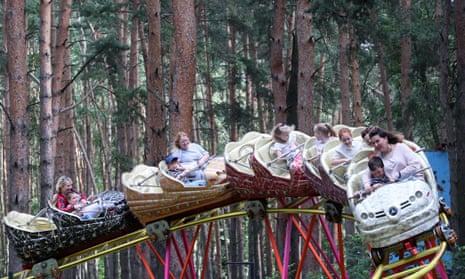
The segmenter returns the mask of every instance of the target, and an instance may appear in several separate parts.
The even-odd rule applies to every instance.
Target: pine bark
[[[276,0],[274,4],[274,16],[271,37],[271,55],[270,59],[271,65],[272,87],[272,92],[274,99],[275,122],[279,123],[285,123],[287,119],[286,90],[287,92],[287,79],[285,74],[282,56],[283,48],[284,24],[286,13],[286,0]]]
[[[29,180],[29,138],[30,123],[28,111],[29,100],[27,90],[27,72],[26,53],[27,49],[26,42],[25,15],[25,1],[6,1],[4,29],[6,28],[6,36],[7,46],[6,55],[7,59],[10,105],[8,113],[10,122],[7,128],[10,130],[8,168],[8,211],[15,210],[21,212],[29,212],[29,206],[30,198],[29,191],[30,187]],[[21,270],[21,262],[13,253],[12,243],[10,242],[9,248],[12,253],[9,254],[9,272],[16,272]]]
[[[167,151],[167,130],[166,119],[165,94],[163,90],[163,82],[161,41],[160,0],[149,0],[147,3],[147,12],[148,24],[147,57],[145,60],[146,69],[147,95],[146,116],[147,120],[146,125],[146,148],[144,154],[144,163],[151,165],[157,165],[159,161],[163,159]]]
[[[314,108],[313,110],[314,96],[313,94],[314,84],[313,74],[314,70],[314,40],[312,26],[312,14],[306,11],[310,8],[312,1],[310,0],[298,0],[296,10],[296,23],[298,59],[297,95],[298,94],[297,104],[298,106],[297,110],[298,126],[299,130],[305,133],[310,134],[313,129],[314,123],[313,118]]]
[[[454,1],[455,26],[457,53],[457,92],[455,98],[455,103],[450,103],[449,106],[454,106],[455,122],[448,124],[453,125],[450,130],[454,129],[455,133],[455,141],[449,143],[449,157],[451,161],[451,188],[450,192],[451,200],[451,207],[455,210],[452,217],[452,226],[458,235],[464,235],[465,231],[465,215],[461,209],[465,203],[465,195],[463,195],[463,181],[465,181],[465,151],[465,35],[465,1],[462,0],[458,1]],[[458,245],[465,245],[465,239],[458,237]]]
[[[359,45],[359,41],[355,33],[355,29],[353,25],[351,25],[350,32],[350,61],[351,65],[352,95],[352,103],[353,119],[351,119],[350,125],[356,127],[365,125],[363,120],[362,107],[362,103],[360,83],[360,68],[358,55]]]
[[[39,32],[40,40],[40,108],[40,176],[41,174],[40,183],[41,187],[40,204],[40,208],[46,208],[48,200],[52,198],[53,190],[54,156],[52,145],[53,143],[53,123],[52,100],[52,64],[51,34],[52,2],[48,1],[41,1],[40,8],[41,23]]]
[[[338,80],[340,87],[340,97],[341,119],[337,122],[342,124],[351,125],[350,93],[349,74],[349,47],[350,43],[349,34],[349,23],[342,22],[338,24],[338,56],[340,76]],[[341,14],[345,15],[345,12],[341,12]]]
[[[230,133],[229,138],[233,140],[238,138],[238,107],[239,105],[236,101],[236,91],[235,93],[236,84],[237,66],[235,61],[236,51],[236,30],[234,25],[228,23],[226,32],[228,35],[228,45],[230,56],[233,59],[228,59],[227,64],[227,80],[228,96],[229,102],[231,106],[230,113],[230,126],[229,131]]]
[[[195,0],[173,0],[172,3],[174,32],[174,49],[172,63],[172,82],[169,114],[170,118],[171,131],[172,139],[179,131],[183,131],[193,136],[193,98],[195,87],[195,77],[196,55],[197,42],[195,12]]]
[[[411,111],[409,99],[412,92],[412,67],[411,63],[412,57],[412,50],[411,48],[412,40],[410,32],[411,24],[411,0],[402,0],[402,19],[404,28],[407,29],[403,33],[401,41],[401,93],[402,113],[403,125],[402,130],[405,137],[406,138],[411,140],[413,136],[412,134],[413,118]]]
[[[386,120],[386,126],[389,130],[393,130],[393,119],[391,107],[390,96],[390,92],[388,82],[387,70],[385,58],[385,52],[384,47],[381,41],[378,38],[375,42],[375,48],[378,58],[378,65],[380,73],[381,84],[381,88],[383,95],[383,100],[385,108]],[[371,12],[371,22],[374,27],[378,26],[377,13],[376,7],[374,7]]]
[[[58,27],[56,31],[56,41],[53,50],[53,77],[52,81],[53,103],[52,112],[53,110],[53,127],[52,148],[54,156],[54,162],[53,171],[56,177],[63,175],[69,176],[77,183],[75,166],[69,162],[75,162],[75,150],[70,149],[72,145],[70,143],[74,137],[72,127],[68,127],[71,107],[64,108],[71,103],[65,103],[65,100],[72,100],[72,96],[65,97],[65,94],[72,94],[72,90],[65,90],[72,85],[67,85],[63,79],[65,68],[71,65],[66,65],[65,60],[67,53],[67,48],[69,45],[69,36],[68,32],[71,13],[71,8],[72,0],[60,1]],[[59,121],[67,122],[64,123]]]

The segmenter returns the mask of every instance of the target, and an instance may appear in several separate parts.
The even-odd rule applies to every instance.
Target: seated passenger
[[[179,162],[178,158],[171,155],[170,155],[166,157],[165,162],[167,166],[168,174],[176,178],[180,177],[186,170],[186,169],[179,164]]]
[[[169,155],[165,160],[167,167],[167,173],[171,176],[181,181],[187,186],[205,186],[206,184],[206,180],[204,179],[189,179],[189,174],[191,171],[195,171],[195,169],[191,170],[192,169],[187,169],[180,165],[179,162],[178,158],[171,155]]]
[[[54,199],[53,199],[55,204],[57,208],[66,212],[71,212],[74,210],[72,206],[69,205],[66,197],[67,193],[71,192],[75,192],[80,195],[81,199],[83,200],[87,200],[87,197],[83,194],[76,191],[73,187],[73,182],[71,178],[67,176],[62,176],[57,180],[56,189],[57,194],[56,192]]]
[[[367,172],[369,173],[370,181],[369,186],[365,185],[362,186],[362,190],[355,193],[355,196],[359,196],[364,194],[368,194],[372,192],[378,188],[382,185],[388,183],[392,181],[385,173],[384,166],[382,159],[377,156],[373,156],[368,162],[368,167]]]
[[[418,154],[417,154],[408,146],[402,142],[403,138],[378,127],[374,127],[369,134],[370,140],[374,146],[377,155],[382,159],[386,175],[393,181],[400,181],[414,176],[423,177],[419,173],[421,170],[421,160]],[[366,188],[371,184],[370,176],[368,172],[367,174],[363,176],[363,183]]]
[[[209,154],[203,147],[196,143],[192,143],[186,133],[182,132],[179,132],[175,140],[173,149],[171,155],[174,157],[178,158],[179,163],[184,169],[189,169],[189,173],[186,173],[185,180],[192,183],[197,186],[201,186],[206,184],[206,177],[203,171],[204,164],[208,162],[209,158]],[[203,180],[203,183],[200,182]]]
[[[298,149],[298,145],[295,132],[293,133],[294,127],[279,123],[272,130],[271,135],[274,142],[270,148],[270,152],[278,157],[284,156],[286,160],[286,164],[289,169],[291,164],[298,155],[301,154],[300,150]]]
[[[70,212],[77,215],[82,219],[89,219],[93,218],[89,215],[83,213],[82,210],[87,204],[87,202],[81,199],[81,197],[78,193],[74,192],[68,192],[67,194],[67,198],[68,206],[72,207],[73,210]]]
[[[364,142],[367,146],[373,147],[374,145],[371,141],[369,135],[370,131],[378,127],[376,126],[371,126],[366,128],[361,132],[361,136]]]
[[[370,173],[370,179],[371,177],[370,186],[373,187],[377,187],[377,186],[391,182],[390,178],[386,176],[384,169],[384,165],[382,159],[377,156],[373,156],[368,162],[368,166]]]
[[[349,128],[341,128],[338,133],[339,139],[341,143],[337,148],[334,153],[331,163],[333,165],[337,165],[350,162],[355,154],[362,149],[362,143],[359,141],[353,141],[352,133]]]
[[[324,144],[328,142],[330,140],[335,138],[336,137],[336,133],[335,132],[329,124],[323,123],[319,123],[314,125],[314,135],[317,139],[316,144],[318,154],[322,154]]]

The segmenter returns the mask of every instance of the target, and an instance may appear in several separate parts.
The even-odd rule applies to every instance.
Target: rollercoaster
[[[209,240],[215,221],[232,218],[253,218],[264,224],[280,278],[289,279],[289,263],[291,252],[291,233],[296,230],[300,237],[299,261],[295,273],[295,278],[301,278],[305,263],[311,257],[318,265],[319,270],[328,278],[348,278],[344,248],[344,221],[353,223],[368,248],[372,264],[368,267],[371,278],[447,278],[442,258],[446,251],[455,247],[456,235],[449,225],[450,209],[438,194],[435,176],[424,151],[413,142],[406,142],[421,158],[423,179],[412,178],[386,184],[369,194],[361,193],[361,177],[373,148],[365,145],[349,163],[334,166],[330,164],[330,159],[338,144],[337,140],[326,143],[321,154],[316,151],[316,138],[296,131],[300,157],[287,166],[285,156],[275,157],[269,152],[273,141],[270,135],[256,132],[248,132],[239,141],[229,142],[225,147],[224,157],[213,157],[205,167],[207,186],[185,186],[182,181],[169,175],[164,160],[157,166],[138,165],[122,175],[124,192],[112,191],[102,192],[93,198],[91,206],[100,208],[95,218],[83,219],[76,215],[58,210],[52,203],[36,215],[11,211],[3,220],[7,235],[23,265],[23,271],[14,274],[13,278],[57,278],[62,271],[94,259],[132,247],[136,248],[151,278],[154,278],[140,248],[140,243],[146,243],[156,255],[165,272],[164,278],[176,278],[169,262],[173,256],[170,248],[181,249],[171,237],[175,231],[185,236],[187,229],[195,231],[190,240],[184,239],[185,253],[176,272],[180,279],[191,272],[191,278],[204,277],[210,251],[205,248],[202,266],[195,266],[190,259],[201,227],[206,226]],[[277,214],[287,216],[284,245],[279,248],[270,220]],[[166,242],[165,256],[160,255],[153,246],[154,241]],[[316,227],[321,229],[324,244],[314,238],[312,233]],[[361,140],[360,133],[363,127],[350,127],[355,140]],[[227,207],[236,209],[227,211],[222,209]],[[271,201],[278,206],[270,207]],[[392,255],[398,256],[392,261]]]

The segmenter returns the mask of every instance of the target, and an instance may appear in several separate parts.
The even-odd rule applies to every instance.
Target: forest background
[[[0,218],[12,209],[36,214],[53,194],[56,178],[62,175],[72,176],[80,190],[90,194],[109,189],[121,189],[121,173],[140,163],[155,165],[167,155],[175,133],[185,131],[213,154],[221,154],[227,142],[235,140],[250,130],[269,132],[274,123],[285,122],[312,136],[314,124],[320,122],[358,126],[378,125],[399,132],[427,149],[441,149],[449,155],[451,192],[452,224],[459,236],[465,233],[464,207],[465,153],[465,18],[464,1],[435,0],[431,1],[265,0],[261,1],[201,0],[96,0],[76,1],[1,0],[1,35],[0,186]],[[135,278],[140,278],[140,263],[133,261],[125,267],[122,259],[131,259],[132,250],[105,257],[105,278],[116,278],[129,269]],[[17,271],[21,263],[10,251],[2,226],[0,266],[7,261],[8,270]],[[76,276],[89,277],[98,267],[86,263],[86,271],[74,271]],[[241,225],[232,223],[228,228],[239,232]],[[243,251],[230,251],[239,257]]]

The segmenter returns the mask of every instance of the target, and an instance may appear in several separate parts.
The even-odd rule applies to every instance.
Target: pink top
[[[380,152],[376,152],[376,156],[378,156],[383,160],[385,172],[386,176],[387,176],[393,180],[400,180],[416,175],[418,171],[422,168],[421,160],[420,156],[404,143],[398,143],[393,145],[392,151],[384,155]],[[362,179],[364,187],[370,185],[370,172],[368,169],[363,175]]]

